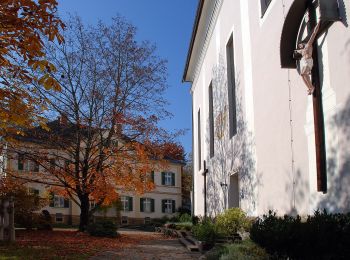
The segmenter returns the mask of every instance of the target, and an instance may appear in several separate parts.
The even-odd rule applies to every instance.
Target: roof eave
[[[199,0],[198,6],[197,9],[195,21],[193,26],[191,39],[188,52],[187,54],[186,63],[183,75],[182,82],[192,82],[188,79],[187,78],[187,74],[191,58],[195,40],[196,39],[199,23],[203,8],[205,0]]]

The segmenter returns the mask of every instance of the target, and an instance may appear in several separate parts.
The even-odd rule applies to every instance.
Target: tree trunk
[[[89,223],[89,210],[90,206],[89,201],[89,197],[86,195],[80,197],[81,206],[80,207],[81,210],[80,217],[79,231],[83,232],[86,231],[86,228]]]

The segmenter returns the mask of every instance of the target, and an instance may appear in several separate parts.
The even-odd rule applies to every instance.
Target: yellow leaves
[[[43,86],[46,90],[50,90],[52,89],[56,91],[60,91],[61,89],[61,88],[58,82],[48,74],[43,75],[38,81],[39,84]]]

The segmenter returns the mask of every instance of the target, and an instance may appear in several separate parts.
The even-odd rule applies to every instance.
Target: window
[[[28,190],[29,194],[34,195],[40,196],[39,195],[39,190],[34,188],[29,188]]]
[[[200,112],[200,108],[198,111],[198,169],[201,170],[201,159],[202,161],[201,156],[201,123]]]
[[[122,216],[121,219],[121,224],[123,225],[127,225],[128,223],[128,217],[126,216]]]
[[[34,172],[39,172],[39,163],[31,160],[26,159],[24,155],[25,154],[18,154],[18,159],[17,168],[19,171]]]
[[[51,194],[50,203],[50,207],[59,208],[69,208],[69,199],[65,199],[64,197],[56,195]]]
[[[232,34],[226,46],[227,66],[227,79],[228,93],[229,115],[229,124],[230,138],[231,138],[236,135],[237,131],[237,127],[236,106],[236,94],[235,73],[234,52],[233,40],[233,36]]]
[[[144,220],[144,224],[148,225],[151,224],[151,218],[150,217],[146,217]]]
[[[272,0],[260,0],[261,6],[261,17],[263,17],[268,7]]]
[[[211,82],[208,89],[209,93],[209,127],[210,149],[210,157],[212,158],[214,155],[214,119],[213,102],[213,91],[212,82]]]
[[[162,185],[171,186],[175,186],[175,173],[169,172],[162,172]]]
[[[149,213],[154,212],[154,199],[148,198],[141,198],[140,201],[140,211],[143,212]]]
[[[131,197],[125,196],[121,196],[121,200],[122,210],[125,211],[132,211],[133,209],[133,198]]]
[[[56,213],[55,216],[55,222],[63,222],[63,214],[61,213]]]
[[[90,209],[94,209],[96,206],[96,202],[91,200],[90,202],[89,200],[89,207]]]
[[[163,213],[167,213],[170,214],[175,213],[175,200],[165,199],[167,200],[162,200],[162,211]]]

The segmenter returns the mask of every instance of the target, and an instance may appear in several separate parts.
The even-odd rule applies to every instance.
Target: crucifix
[[[203,171],[202,175],[204,176],[204,216],[206,219],[207,215],[207,181],[206,179],[208,171],[209,171],[206,166],[206,162],[204,159],[203,164]]]
[[[320,50],[317,45],[317,39],[327,30],[328,30],[335,21],[340,21],[339,6],[338,0],[295,0],[292,4],[286,17],[282,33],[280,50],[281,52],[281,64],[282,68],[297,69],[308,89],[309,95],[312,95],[313,105],[316,157],[317,181],[317,191],[327,193],[327,174],[326,157],[325,130],[322,101],[322,92],[320,78],[320,71],[318,58]],[[308,35],[303,39],[305,29]],[[317,19],[317,11],[319,11],[319,19]]]

